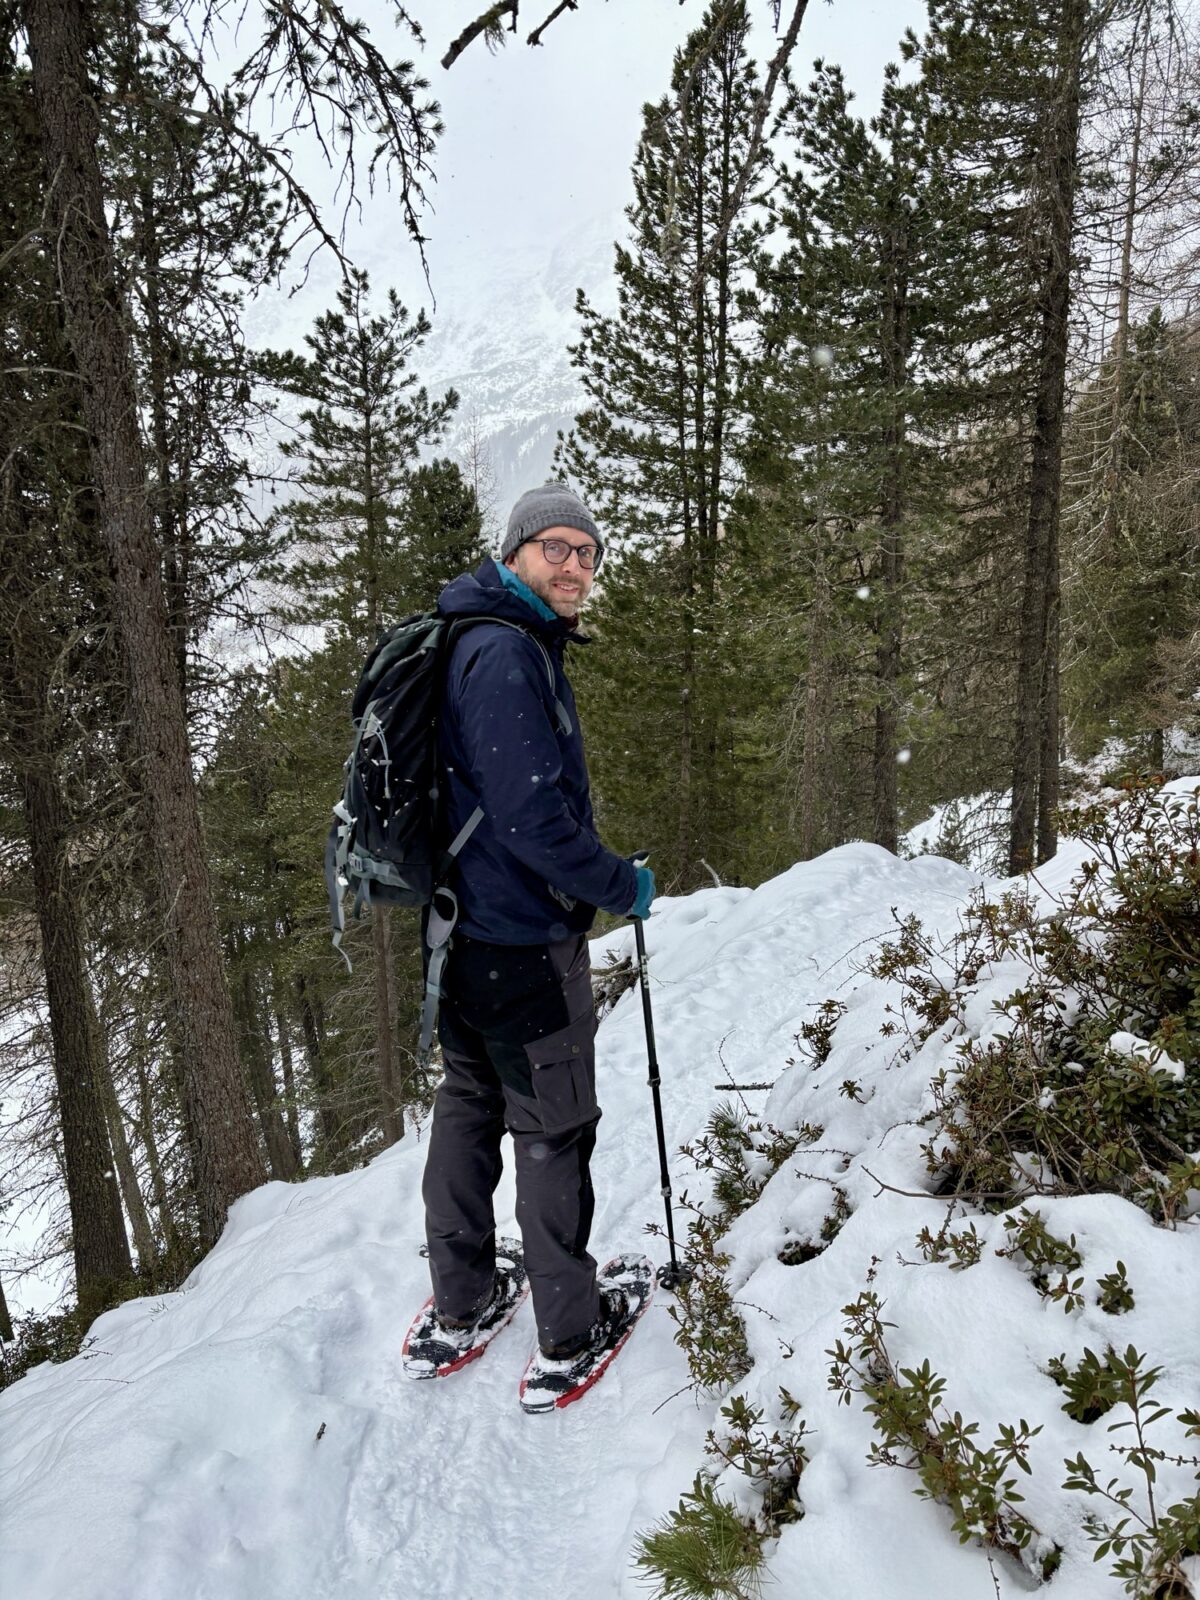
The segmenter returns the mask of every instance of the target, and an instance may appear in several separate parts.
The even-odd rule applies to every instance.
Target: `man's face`
[[[541,531],[535,538],[520,545],[506,563],[559,617],[568,618],[576,615],[591,591],[595,571],[585,569],[574,552],[584,547],[596,548],[596,541],[580,530],[566,527],[552,527]],[[535,540],[554,539],[570,545],[573,551],[565,562],[555,565],[546,559],[542,545]]]

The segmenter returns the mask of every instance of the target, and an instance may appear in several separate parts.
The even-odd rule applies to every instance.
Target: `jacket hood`
[[[441,593],[437,606],[438,613],[446,617],[494,616],[513,622],[551,638],[581,640],[574,621],[555,617],[551,621],[539,616],[527,602],[503,583],[495,561],[489,557],[472,573],[465,573],[450,582]]]

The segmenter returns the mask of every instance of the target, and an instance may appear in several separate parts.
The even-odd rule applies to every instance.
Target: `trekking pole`
[[[671,1263],[659,1269],[658,1282],[672,1292],[692,1279],[692,1269],[677,1259],[673,1225],[672,1200],[660,1094],[660,1075],[655,1042],[649,986],[648,966],[642,918],[633,918],[647,1046],[649,1069],[648,1082],[652,1092],[660,1167],[661,1191],[663,1195]],[[633,866],[644,866],[649,859],[646,852],[630,857]]]

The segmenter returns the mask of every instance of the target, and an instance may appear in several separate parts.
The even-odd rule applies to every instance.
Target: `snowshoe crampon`
[[[405,1338],[402,1350],[402,1367],[407,1376],[416,1380],[448,1376],[481,1356],[491,1341],[515,1315],[528,1291],[525,1267],[520,1243],[509,1239],[496,1239],[496,1281],[492,1300],[473,1324],[462,1329],[444,1327],[437,1318],[432,1297],[422,1307]]]
[[[634,1253],[616,1257],[599,1270],[598,1281],[601,1297],[601,1316],[587,1345],[578,1354],[562,1359],[552,1359],[536,1349],[520,1382],[520,1403],[527,1413],[539,1413],[563,1408],[579,1398],[598,1381],[625,1343],[649,1303],[655,1289],[655,1270],[648,1258]]]

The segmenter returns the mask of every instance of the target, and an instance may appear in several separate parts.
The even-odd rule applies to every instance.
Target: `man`
[[[595,832],[580,730],[563,660],[585,603],[604,553],[601,535],[586,505],[563,485],[550,484],[522,495],[512,510],[499,558],[448,584],[437,607],[447,617],[495,617],[458,632],[448,662],[439,729],[439,777],[449,840],[480,806],[484,814],[461,851],[455,882],[460,911],[444,973],[439,1028],[446,1074],[436,1100],[424,1185],[428,1249],[438,1325],[465,1342],[500,1307],[507,1285],[497,1268],[492,1197],[501,1173],[501,1138],[507,1127],[515,1147],[518,1216],[542,1355],[553,1362],[580,1360],[617,1342],[632,1314],[621,1288],[598,1283],[596,1263],[587,1249],[594,1204],[589,1168],[598,1117],[594,1064],[594,1019],[587,938],[596,908],[645,918],[654,894],[653,874],[605,848]]]

